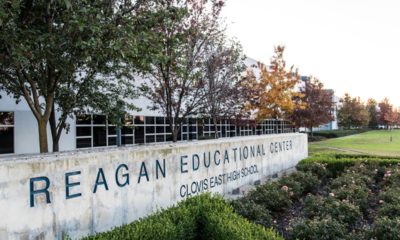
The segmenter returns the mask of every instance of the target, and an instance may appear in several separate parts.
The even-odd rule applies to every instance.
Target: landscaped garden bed
[[[298,171],[283,177],[276,181],[259,186],[245,197],[232,202],[236,212],[254,222],[262,225],[267,228],[273,227],[286,239],[400,239],[400,158],[394,158],[346,155],[341,155],[317,155],[302,161],[298,166]]]
[[[110,239],[225,239],[233,240],[238,239],[313,239],[317,240],[340,239],[400,239],[400,158],[390,157],[375,157],[363,155],[328,154],[315,155],[300,162],[297,167],[298,171],[282,177],[278,180],[261,185],[244,197],[229,203],[221,197],[204,194],[182,201],[178,205],[127,225],[115,228],[111,231],[86,238],[87,240]]]

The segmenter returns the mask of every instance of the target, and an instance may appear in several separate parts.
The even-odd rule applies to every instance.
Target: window
[[[159,117],[147,116],[145,117],[141,117],[145,119],[145,124],[144,128],[145,132],[145,143],[163,142],[167,141],[173,138],[169,136],[172,136],[171,131],[167,131],[169,130],[169,126],[168,125],[165,117]]]
[[[203,135],[208,137],[213,136],[214,136],[215,132],[215,129],[213,121],[210,119],[204,119],[203,122],[203,127],[204,125],[203,131]]]
[[[231,119],[230,121],[229,119],[229,124],[228,133],[230,137],[235,137],[236,135],[236,125],[235,120]]]
[[[211,138],[217,133],[219,138],[228,137],[258,135],[265,134],[291,132],[293,129],[290,123],[283,120],[273,119],[269,119],[259,122],[253,120],[227,119],[219,119],[215,125],[211,118],[200,119],[194,118],[185,118],[177,138],[178,141],[184,141],[196,139],[200,137]],[[127,116],[122,120],[121,135],[121,145],[142,144],[172,141],[172,132],[168,121],[165,117],[155,116]],[[117,126],[112,124],[105,115],[98,115],[84,114],[76,116],[76,126],[77,148],[85,148],[117,145]]]
[[[250,123],[245,123],[241,126],[240,127],[240,136],[246,136],[253,135],[253,128]]]
[[[123,125],[121,129],[121,144],[124,145],[129,145],[134,144],[134,124],[133,126],[134,121],[133,116],[128,115],[127,114],[123,120]]]
[[[113,146],[117,145],[117,126],[110,123],[105,115],[87,114],[80,114],[76,116],[76,144],[77,148],[103,147],[104,146]],[[123,120],[123,125],[121,128],[121,144],[125,145],[134,144],[133,123],[134,120],[132,116],[126,116]]]
[[[5,154],[14,153],[14,113],[12,112],[0,112],[0,154]]]
[[[182,125],[181,132],[181,139],[184,140],[192,140],[197,139],[197,119],[193,118],[185,118]]]
[[[144,144],[145,142],[145,137],[144,120],[145,120],[144,116],[136,116],[134,119],[134,129],[135,135],[134,133],[135,143],[140,144]]]

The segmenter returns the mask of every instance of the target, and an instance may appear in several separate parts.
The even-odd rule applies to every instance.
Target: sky
[[[274,46],[282,44],[286,47],[284,57],[288,65],[294,65],[298,68],[301,75],[311,75],[320,79],[326,87],[334,90],[336,95],[340,97],[346,92],[353,96],[359,96],[365,100],[371,97],[379,101],[386,97],[396,106],[400,106],[400,1],[396,0],[226,0],[226,5],[222,13],[227,25],[227,31],[228,35],[240,41],[247,56],[263,62],[268,63],[273,53]]]

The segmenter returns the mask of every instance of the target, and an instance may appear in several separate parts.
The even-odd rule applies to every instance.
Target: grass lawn
[[[362,154],[366,154],[386,156],[400,156],[400,130],[394,130],[390,131],[384,130],[376,130],[354,135],[338,138],[317,142],[313,142],[309,144],[309,151],[310,155],[317,153],[343,153]],[[392,141],[389,140],[392,136]]]

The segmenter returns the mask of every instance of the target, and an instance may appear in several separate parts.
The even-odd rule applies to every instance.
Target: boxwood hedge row
[[[400,163],[400,157],[373,156],[369,155],[363,155],[341,154],[317,154],[300,161],[296,168],[299,170],[303,170],[309,167],[314,163],[325,164],[327,169],[332,176],[332,177],[336,177],[340,173],[344,171],[344,169],[363,163],[371,165],[388,166],[398,164]]]

